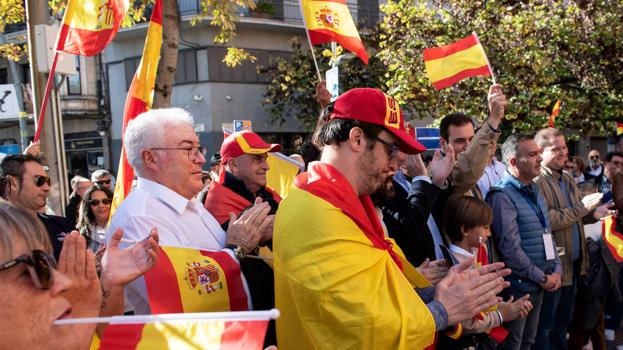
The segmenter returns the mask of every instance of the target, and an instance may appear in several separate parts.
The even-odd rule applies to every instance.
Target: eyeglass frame
[[[149,150],[183,150],[187,152],[187,156],[190,161],[194,161],[198,158],[197,154],[201,154],[203,157],[203,153],[201,150],[202,146],[200,144],[199,146],[193,147],[159,147],[149,148]],[[195,158],[191,159],[191,151],[193,151],[194,149],[194,152]]]
[[[45,183],[46,184],[49,186],[51,186],[51,179],[49,176],[45,175],[34,175],[32,179],[34,184],[38,187],[42,187]],[[39,180],[43,178],[44,180],[43,179],[44,182],[40,184],[39,185]],[[23,179],[25,178],[21,177],[19,177]]]
[[[101,185],[106,185],[111,184],[112,180],[113,179],[110,179],[106,180],[98,180],[94,182],[98,184]]]
[[[385,146],[386,152],[388,155],[389,159],[393,159],[397,155],[400,150],[398,145],[389,142],[381,139],[377,136],[366,135],[366,137],[379,142]],[[388,150],[389,147],[389,152]]]
[[[28,254],[24,254],[8,261],[0,265],[0,272],[19,265],[19,264],[24,263],[27,265],[27,269],[35,287],[44,290],[50,289],[54,281],[53,272],[57,267],[57,263],[54,257],[42,250],[33,250]],[[35,254],[40,255],[46,263],[48,268],[49,278],[46,283],[43,283],[42,279],[39,275],[35,267]]]
[[[112,199],[106,198],[102,198],[104,199],[91,199],[88,201],[89,205],[94,206],[99,206],[100,202],[101,203],[105,205],[111,205],[112,203]],[[108,203],[103,202],[105,201],[108,201]],[[92,202],[96,202],[95,204]]]
[[[591,156],[588,158],[592,160],[593,159],[600,159],[600,156],[598,155],[592,155],[594,156]]]

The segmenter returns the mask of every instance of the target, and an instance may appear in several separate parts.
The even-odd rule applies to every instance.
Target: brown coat
[[[593,212],[586,209],[581,200],[581,193],[574,181],[569,175],[555,171],[541,164],[541,175],[534,180],[538,185],[540,192],[544,197],[549,209],[548,213],[552,231],[556,245],[564,247],[565,254],[560,257],[563,269],[562,286],[572,286],[573,268],[572,254],[573,250],[573,224],[577,223],[579,227],[581,244],[581,257],[582,261],[580,274],[584,276],[588,264],[587,249],[584,230],[584,224],[593,223],[596,221],[592,215]],[[567,200],[561,190],[559,184],[561,176],[565,185],[571,201],[571,207],[567,204]]]

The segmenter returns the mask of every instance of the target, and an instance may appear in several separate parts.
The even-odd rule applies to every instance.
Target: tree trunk
[[[153,108],[161,108],[170,106],[171,95],[176,71],[179,43],[179,19],[177,7],[177,1],[162,1],[162,13],[163,43],[161,49],[161,53],[155,85]]]

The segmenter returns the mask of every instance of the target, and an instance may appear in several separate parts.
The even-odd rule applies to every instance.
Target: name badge
[[[543,238],[544,246],[545,250],[546,260],[551,260],[555,259],[556,253],[555,247],[553,242],[553,238],[552,234],[547,231],[543,234]]]

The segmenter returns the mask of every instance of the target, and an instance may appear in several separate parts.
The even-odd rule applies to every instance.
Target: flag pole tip
[[[270,318],[273,319],[278,319],[280,316],[280,311],[278,309],[274,308],[270,310]]]

